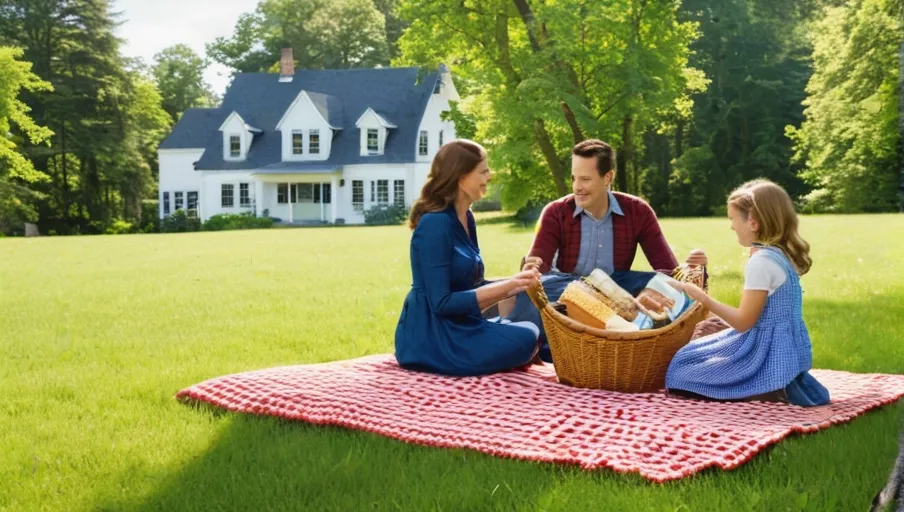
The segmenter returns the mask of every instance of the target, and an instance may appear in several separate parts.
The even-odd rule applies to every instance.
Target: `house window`
[[[288,183],[281,183],[277,185],[277,204],[284,204],[288,203]]]
[[[303,131],[292,131],[292,153],[295,155],[303,155]]]
[[[331,184],[327,183],[322,184],[314,184],[314,203],[331,204]]]
[[[376,183],[376,192],[377,194],[376,203],[385,205],[389,203],[389,180],[378,180]]]
[[[438,79],[435,85],[433,93],[436,94],[440,94],[441,92],[442,85],[442,81]]]
[[[378,152],[379,148],[378,141],[378,129],[367,129],[367,148],[368,152]]]
[[[298,183],[296,184],[292,184],[293,191],[292,196],[293,202],[300,203],[314,203],[314,184],[310,183]]]
[[[175,192],[174,195],[174,210],[178,211],[179,210],[183,209],[184,204],[183,199],[183,192]]]
[[[221,207],[228,208],[234,207],[234,184],[221,184]]]
[[[439,132],[439,145],[441,148],[444,142],[444,133],[441,129]]]
[[[421,130],[419,138],[419,155],[424,156],[428,155],[428,132],[425,130]]]
[[[357,211],[362,211],[364,207],[364,188],[363,181],[359,180],[352,180],[352,202],[353,208]]]
[[[241,139],[239,135],[230,135],[230,157],[236,158],[241,156]]]
[[[163,192],[162,195],[163,211],[163,215],[166,216],[170,214],[170,207],[169,192]]]
[[[246,207],[251,205],[249,183],[240,183],[240,206]]]
[[[394,180],[394,186],[393,193],[394,205],[400,207],[404,208],[405,204],[405,180]]]
[[[187,210],[192,211],[196,211],[198,206],[198,191],[188,191],[187,194]]]
[[[309,154],[319,154],[320,145],[319,134],[319,130],[310,130],[308,135],[309,139]]]

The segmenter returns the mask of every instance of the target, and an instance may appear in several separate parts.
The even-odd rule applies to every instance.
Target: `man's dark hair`
[[[597,139],[589,139],[581,142],[575,145],[572,150],[572,155],[583,157],[585,158],[596,157],[597,169],[601,177],[616,168],[616,157],[615,150],[605,142]]]

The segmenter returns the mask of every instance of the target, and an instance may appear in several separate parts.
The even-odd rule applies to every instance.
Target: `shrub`
[[[164,233],[187,232],[199,231],[201,227],[200,219],[188,216],[185,211],[180,209],[176,211],[171,215],[164,218],[160,224],[160,231]]]
[[[365,220],[365,224],[370,225],[398,225],[402,223],[408,218],[409,212],[407,208],[394,205],[377,205],[372,207],[364,212]]]
[[[237,230],[246,229],[264,229],[272,227],[274,220],[268,217],[256,217],[251,211],[239,214],[219,214],[211,217],[203,223],[202,230],[207,231]]]

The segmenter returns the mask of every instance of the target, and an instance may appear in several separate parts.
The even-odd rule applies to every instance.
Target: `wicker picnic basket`
[[[606,330],[590,327],[560,313],[550,303],[541,285],[528,290],[528,294],[536,307],[540,310],[545,332],[548,339],[556,373],[561,383],[575,387],[599,389],[631,393],[656,391],[663,388],[668,367],[676,352],[689,342],[697,323],[706,318],[707,310],[699,303],[695,303],[673,322],[661,328],[628,332]]]

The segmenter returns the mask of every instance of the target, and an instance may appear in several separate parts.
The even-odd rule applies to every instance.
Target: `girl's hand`
[[[691,283],[682,282],[674,280],[669,280],[668,284],[680,291],[682,291],[696,301],[704,303],[709,298],[708,294],[696,285]]]

